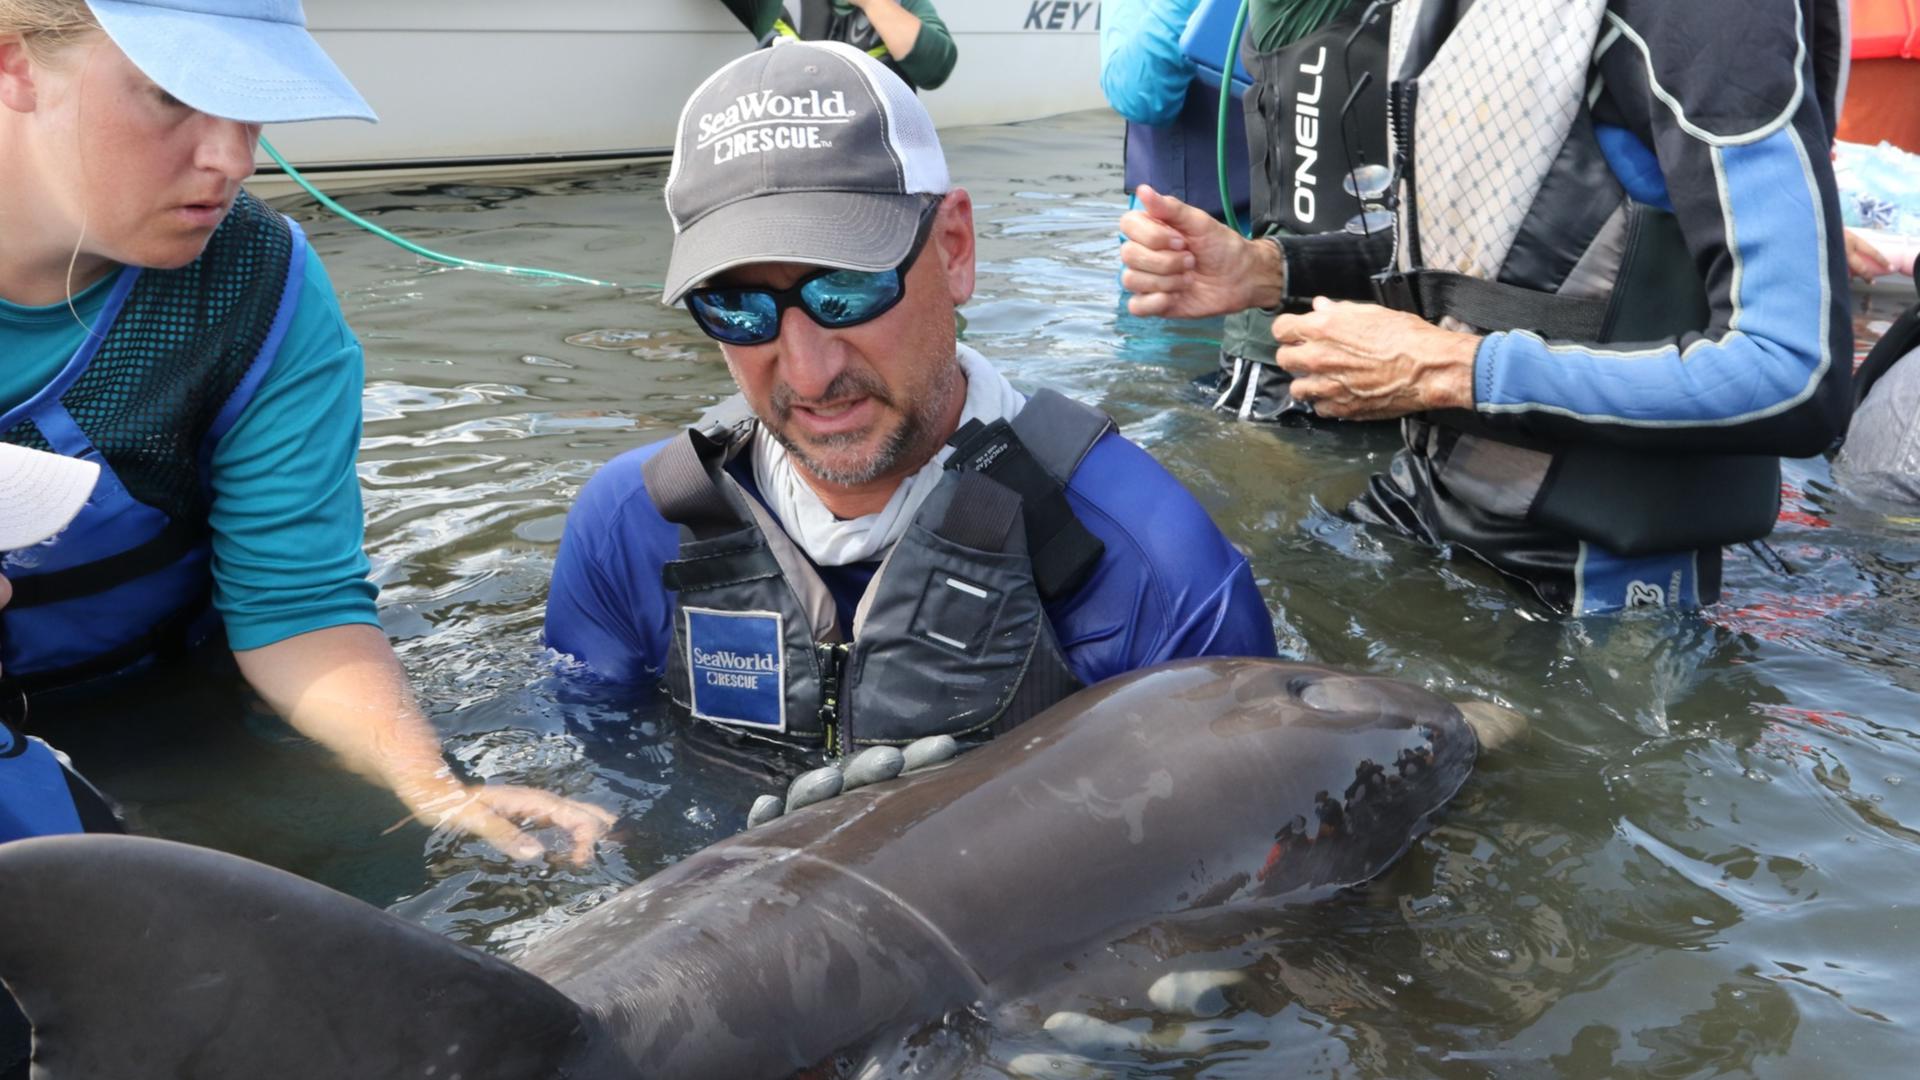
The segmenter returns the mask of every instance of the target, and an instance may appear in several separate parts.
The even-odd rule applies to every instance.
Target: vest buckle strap
[[[1075,593],[1085,582],[1104,554],[1104,544],[1077,519],[1066,499],[1064,485],[1039,464],[1005,419],[986,424],[974,419],[947,441],[956,450],[945,466],[950,470],[979,473],[1007,488],[1020,497],[1036,585],[1044,601],[1051,602]]]
[[[1577,299],[1446,271],[1414,269],[1377,275],[1374,280],[1376,295],[1380,303],[1395,310],[1410,311],[1435,324],[1450,318],[1484,332],[1529,330],[1551,340],[1601,341],[1609,305],[1607,300]]]

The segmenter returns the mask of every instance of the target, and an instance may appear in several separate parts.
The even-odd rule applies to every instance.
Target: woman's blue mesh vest
[[[214,448],[246,407],[270,366],[291,317],[302,277],[301,236],[294,224],[244,192],[196,262],[175,271],[122,269],[90,336],[50,384],[0,419],[0,440],[97,461],[102,473],[84,510],[64,532],[44,544],[3,554],[0,570],[14,586],[13,601],[0,612],[0,670],[6,685],[31,691],[118,671],[160,652],[182,649],[218,628],[211,607],[209,465]]]

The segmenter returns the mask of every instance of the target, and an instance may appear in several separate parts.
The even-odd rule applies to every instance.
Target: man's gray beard
[[[908,455],[922,449],[934,416],[944,415],[952,394],[964,385],[957,361],[945,380],[943,400],[937,402],[923,401],[920,408],[903,410],[903,423],[887,436],[871,458],[851,468],[835,468],[815,458],[796,440],[789,438],[784,429],[763,422],[764,427],[806,473],[823,482],[837,486],[852,487],[870,483],[898,468]],[[832,383],[822,397],[828,401],[856,389],[881,403],[892,404],[882,384],[846,374]],[[790,419],[793,402],[791,392],[782,387],[774,392],[771,409],[785,422]],[[865,433],[831,435],[816,441],[818,447],[839,447],[858,443]],[[929,460],[939,448],[937,444],[924,449]]]
[[[852,487],[867,484],[891,472],[919,442],[926,427],[918,413],[908,412],[902,424],[886,438],[871,458],[850,468],[835,468],[814,457],[806,447],[791,439],[783,431],[768,427],[769,432],[788,452],[801,468],[816,479],[835,486]],[[865,433],[850,433],[830,436],[817,440],[816,445],[836,447],[858,443]]]

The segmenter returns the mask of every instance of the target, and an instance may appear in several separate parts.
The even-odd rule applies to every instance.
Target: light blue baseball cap
[[[249,123],[274,123],[326,119],[378,120],[374,112],[309,33],[300,0],[87,0],[88,5],[110,38],[147,77],[181,102],[208,115]]]

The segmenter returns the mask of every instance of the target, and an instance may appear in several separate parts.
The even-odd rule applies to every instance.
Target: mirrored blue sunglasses
[[[922,212],[912,246],[901,264],[884,271],[859,271],[827,268],[810,274],[785,289],[722,286],[696,288],[687,294],[687,308],[703,332],[722,343],[745,346],[765,344],[777,339],[785,311],[796,306],[821,327],[831,329],[851,327],[881,317],[904,297],[906,276],[928,240],[940,201],[934,198]]]

